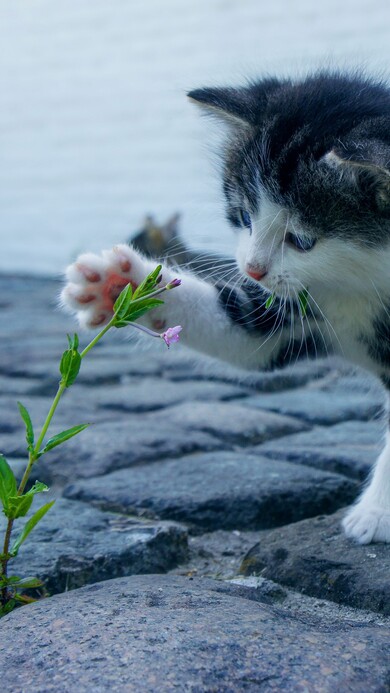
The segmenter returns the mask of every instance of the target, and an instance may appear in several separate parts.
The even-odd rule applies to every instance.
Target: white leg
[[[182,278],[182,286],[163,295],[164,305],[151,311],[141,318],[140,322],[158,331],[180,324],[183,329],[180,335],[180,341],[192,348],[235,364],[244,368],[255,369],[267,366],[272,355],[275,345],[281,341],[278,332],[270,338],[250,335],[230,319],[218,301],[218,293],[215,287],[187,273],[178,272],[171,268],[163,267],[163,284],[178,276]],[[80,256],[76,262],[68,268],[66,273],[68,282],[61,294],[62,305],[76,313],[81,326],[91,328],[101,327],[110,320],[113,303],[123,287],[130,282],[136,287],[145,276],[155,268],[156,262],[145,259],[128,246],[120,245],[99,255],[90,253]]]
[[[347,536],[353,538],[363,545],[372,542],[390,542],[390,431],[387,435],[385,447],[378,459],[375,466],[370,483],[356,504],[351,508],[343,521],[343,526]]]

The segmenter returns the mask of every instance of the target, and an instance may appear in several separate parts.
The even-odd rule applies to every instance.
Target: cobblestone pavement
[[[344,537],[339,526],[345,508],[354,500],[375,458],[382,435],[382,393],[375,383],[344,365],[329,361],[293,366],[273,374],[240,374],[229,367],[200,361],[179,346],[166,350],[163,344],[136,351],[120,332],[108,336],[84,362],[78,382],[66,394],[53,425],[53,432],[90,420],[94,425],[38,462],[36,478],[51,485],[51,495],[59,499],[26,543],[14,563],[17,574],[41,576],[52,598],[12,613],[3,619],[0,664],[9,666],[2,690],[38,692],[76,690],[113,691],[389,691],[390,545],[357,546]],[[0,277],[0,426],[1,448],[19,476],[23,467],[24,433],[15,402],[19,399],[28,407],[37,428],[43,422],[58,381],[58,361],[75,324],[55,307],[60,284],[53,280],[4,276]]]

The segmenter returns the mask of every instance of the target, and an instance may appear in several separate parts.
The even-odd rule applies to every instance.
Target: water
[[[49,0],[4,0],[0,7],[0,215],[1,242],[0,270],[58,274],[77,253],[85,249],[100,250],[126,238],[148,212],[154,212],[161,221],[177,210],[181,211],[184,236],[194,245],[229,252],[233,246],[232,235],[224,220],[214,157],[219,132],[197,113],[184,96],[187,89],[203,85],[242,82],[245,77],[268,73],[296,75],[319,65],[364,65],[375,72],[384,71],[389,62],[390,30],[390,4],[385,0],[329,0],[315,5],[311,0],[273,0],[272,4],[259,0],[159,0],[142,1],[70,0],[63,4]]]

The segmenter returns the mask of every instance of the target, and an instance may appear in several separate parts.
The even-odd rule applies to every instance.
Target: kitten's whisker
[[[307,288],[301,281],[297,279],[298,282],[301,286],[303,290],[307,291],[307,295],[311,305],[313,303],[323,319],[326,325],[331,345],[333,341],[333,337],[331,335],[331,331],[334,336],[340,348],[342,354],[344,354],[344,350],[336,331],[332,324],[323,311],[311,293]]]

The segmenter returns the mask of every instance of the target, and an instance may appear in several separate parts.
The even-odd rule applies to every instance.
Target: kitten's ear
[[[266,79],[261,82],[244,87],[238,88],[201,88],[190,91],[187,95],[191,101],[206,111],[208,114],[213,115],[222,120],[232,127],[247,128],[256,125],[259,121],[268,101],[269,96],[276,88],[280,86],[280,82],[275,79]]]
[[[390,210],[390,166],[379,163],[383,156],[383,150],[380,157],[376,147],[371,147],[371,151],[362,144],[353,151],[333,149],[323,157],[322,161],[331,168],[338,169],[343,176],[347,176],[361,188],[372,191],[379,209],[385,211]]]

